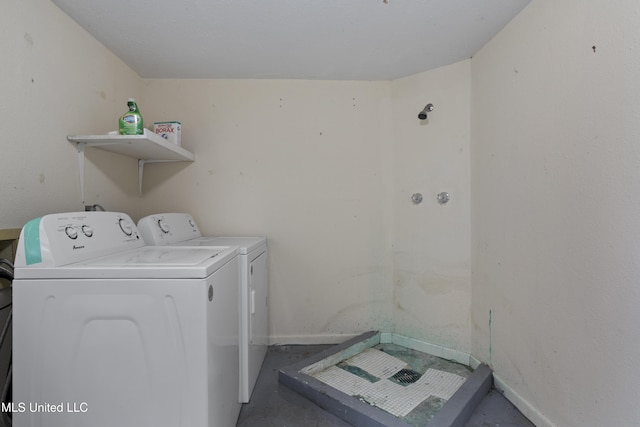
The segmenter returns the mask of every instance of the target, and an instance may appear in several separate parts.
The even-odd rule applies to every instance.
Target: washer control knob
[[[133,234],[133,229],[132,225],[129,221],[124,219],[120,219],[119,221],[119,225],[121,229],[124,233],[125,235],[130,236]]]
[[[94,232],[91,226],[87,225],[83,225],[81,228],[82,231],[84,235],[88,237],[92,237]]]
[[[166,234],[169,233],[170,229],[170,226],[166,223],[164,219],[159,219],[158,222],[158,226],[161,231]]]
[[[77,239],[78,235],[77,229],[75,227],[71,226],[66,226],[65,228],[65,232],[67,236],[71,239]]]

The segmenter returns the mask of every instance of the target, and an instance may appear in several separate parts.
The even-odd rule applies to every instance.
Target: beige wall
[[[0,17],[0,55],[2,62],[0,69],[0,115],[2,122],[0,180],[0,228],[20,227],[31,218],[54,212],[82,210],[75,147],[65,140],[68,134],[105,132],[117,128],[117,117],[126,110],[126,98],[140,94],[141,79],[117,58],[79,27],[48,0],[8,0],[3,2]],[[136,210],[138,202],[137,189],[137,169],[135,160],[107,155],[97,155],[87,150],[87,186],[86,199],[88,203],[100,203],[113,210]]]
[[[470,299],[468,158],[470,75],[469,60],[394,82],[203,80],[145,80],[142,109],[147,121],[178,120],[183,124],[183,146],[196,154],[195,164],[151,165],[145,170],[144,212],[183,211],[192,213],[206,234],[267,235],[271,247],[270,273],[271,334],[274,342],[341,342],[347,336],[374,329],[397,333],[469,352],[469,303]],[[439,105],[428,123],[417,120],[417,114],[428,101]],[[452,193],[452,202],[444,207],[437,204],[434,194],[445,190]],[[425,202],[417,207],[410,203],[411,192],[425,192]]]
[[[523,400],[519,406],[541,426],[638,426],[640,415],[637,363],[640,358],[640,261],[640,142],[640,55],[640,5],[634,0],[612,2],[593,0],[535,0],[472,59],[472,241],[473,277],[472,320],[473,354],[493,365],[498,377],[510,387],[509,397]]]
[[[389,254],[389,227],[391,215],[390,168],[390,84],[386,82],[367,82],[212,80],[146,80],[144,88],[142,109],[148,121],[179,120],[183,126],[183,146],[196,154],[194,164],[152,165],[147,169],[143,201],[145,213],[183,211],[192,213],[205,234],[267,235],[270,247],[270,285],[271,333],[274,342],[340,342],[348,335],[379,328],[390,329],[392,322],[391,260]]]
[[[470,60],[392,81],[393,127],[393,209],[394,215],[392,248],[394,264],[394,325],[395,333],[465,352],[470,352],[469,319],[471,286],[470,255],[469,133],[470,129]],[[434,110],[424,122],[417,118],[418,112],[428,103],[434,103]],[[449,192],[450,200],[447,204],[439,205],[436,195],[441,192]],[[415,193],[423,194],[423,202],[415,206],[409,198]]]

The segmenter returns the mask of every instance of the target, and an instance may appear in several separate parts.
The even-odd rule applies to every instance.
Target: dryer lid
[[[267,239],[264,237],[199,237],[196,238],[176,243],[173,245],[180,246],[195,246],[204,247],[209,246],[213,247],[220,246],[237,246],[240,254],[248,254],[258,249],[263,253],[267,247]]]

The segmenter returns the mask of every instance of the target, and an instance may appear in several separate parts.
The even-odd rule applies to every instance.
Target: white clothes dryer
[[[240,279],[239,283],[240,297],[240,353],[239,400],[243,403],[249,402],[254,387],[267,351],[269,340],[268,295],[267,239],[263,237],[203,237],[197,224],[191,215],[184,213],[164,213],[144,217],[138,221],[138,229],[147,245],[169,245],[202,247],[215,246],[238,246],[240,262]]]
[[[26,224],[21,233],[16,259],[13,286],[13,426],[65,427],[80,426],[103,427],[230,427],[235,425],[240,409],[238,399],[238,262],[237,249],[232,247],[146,247],[133,221],[126,214],[110,212],[80,212],[42,216]]]

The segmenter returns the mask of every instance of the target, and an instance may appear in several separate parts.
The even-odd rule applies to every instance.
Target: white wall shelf
[[[142,194],[142,184],[144,165],[148,163],[185,161],[192,162],[196,159],[194,154],[177,145],[169,142],[145,128],[143,135],[76,135],[66,137],[70,142],[76,145],[78,156],[78,164],[80,180],[80,187],[82,202],[84,204],[84,151],[88,146],[138,159],[139,190]]]

